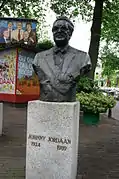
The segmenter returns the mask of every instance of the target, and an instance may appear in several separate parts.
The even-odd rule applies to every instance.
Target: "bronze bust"
[[[72,22],[66,17],[60,17],[54,22],[52,30],[54,39],[56,45],[52,48],[46,51],[41,52],[36,54],[33,64],[33,67],[35,72],[38,76],[40,83],[40,100],[44,101],[55,102],[72,102],[76,100],[76,81],[77,77],[86,73],[90,70],[91,66],[91,63],[89,55],[85,52],[76,49],[69,46],[69,41],[72,35],[74,28],[74,26]]]

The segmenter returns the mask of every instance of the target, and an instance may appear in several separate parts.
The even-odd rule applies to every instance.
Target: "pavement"
[[[25,173],[25,168],[26,142],[26,109],[24,108],[18,108],[12,107],[8,105],[4,105],[4,115],[3,134],[5,134],[1,137],[0,138],[0,179],[24,179]]]
[[[101,115],[101,119],[99,125],[95,126],[86,126],[81,121],[80,126],[80,141],[79,145],[78,162],[77,179],[119,179],[119,120],[108,119],[106,115]],[[25,167],[26,145],[26,127],[27,123],[26,118],[26,107],[22,108],[17,108],[8,104],[4,104],[4,118],[3,135],[0,139],[0,179],[25,179]]]

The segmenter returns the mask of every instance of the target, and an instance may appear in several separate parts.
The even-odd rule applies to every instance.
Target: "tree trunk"
[[[89,50],[89,54],[91,59],[92,65],[92,70],[88,73],[88,77],[89,77],[93,79],[94,79],[95,70],[97,62],[99,50],[100,40],[101,34],[101,30],[102,18],[103,6],[104,0],[95,0],[95,4],[93,16],[93,21],[91,29],[91,38]]]

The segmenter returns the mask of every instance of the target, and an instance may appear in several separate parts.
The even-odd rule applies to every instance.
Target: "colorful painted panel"
[[[16,71],[16,50],[7,50],[0,53],[0,93],[7,94],[15,94],[15,87]]]
[[[33,70],[32,65],[33,60],[35,55],[35,53],[23,50],[24,49],[19,49],[18,56],[18,68],[17,85],[17,89],[16,93],[20,95],[39,95],[39,83],[38,79]]]
[[[1,19],[0,22],[0,44],[6,44],[10,45],[11,44],[15,44],[19,43],[19,42],[27,45],[32,46],[36,44],[36,21],[32,22],[34,21],[30,21],[16,20],[17,21],[10,19],[12,20],[5,19]]]

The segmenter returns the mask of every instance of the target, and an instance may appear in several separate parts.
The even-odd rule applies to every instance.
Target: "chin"
[[[55,42],[57,46],[64,46],[68,44],[68,41],[65,39],[59,39],[61,40],[57,39],[54,39]]]
[[[58,41],[63,41],[67,38],[63,37],[55,37],[55,40]]]
[[[64,41],[57,41],[55,42],[57,46],[64,46],[65,45]]]

